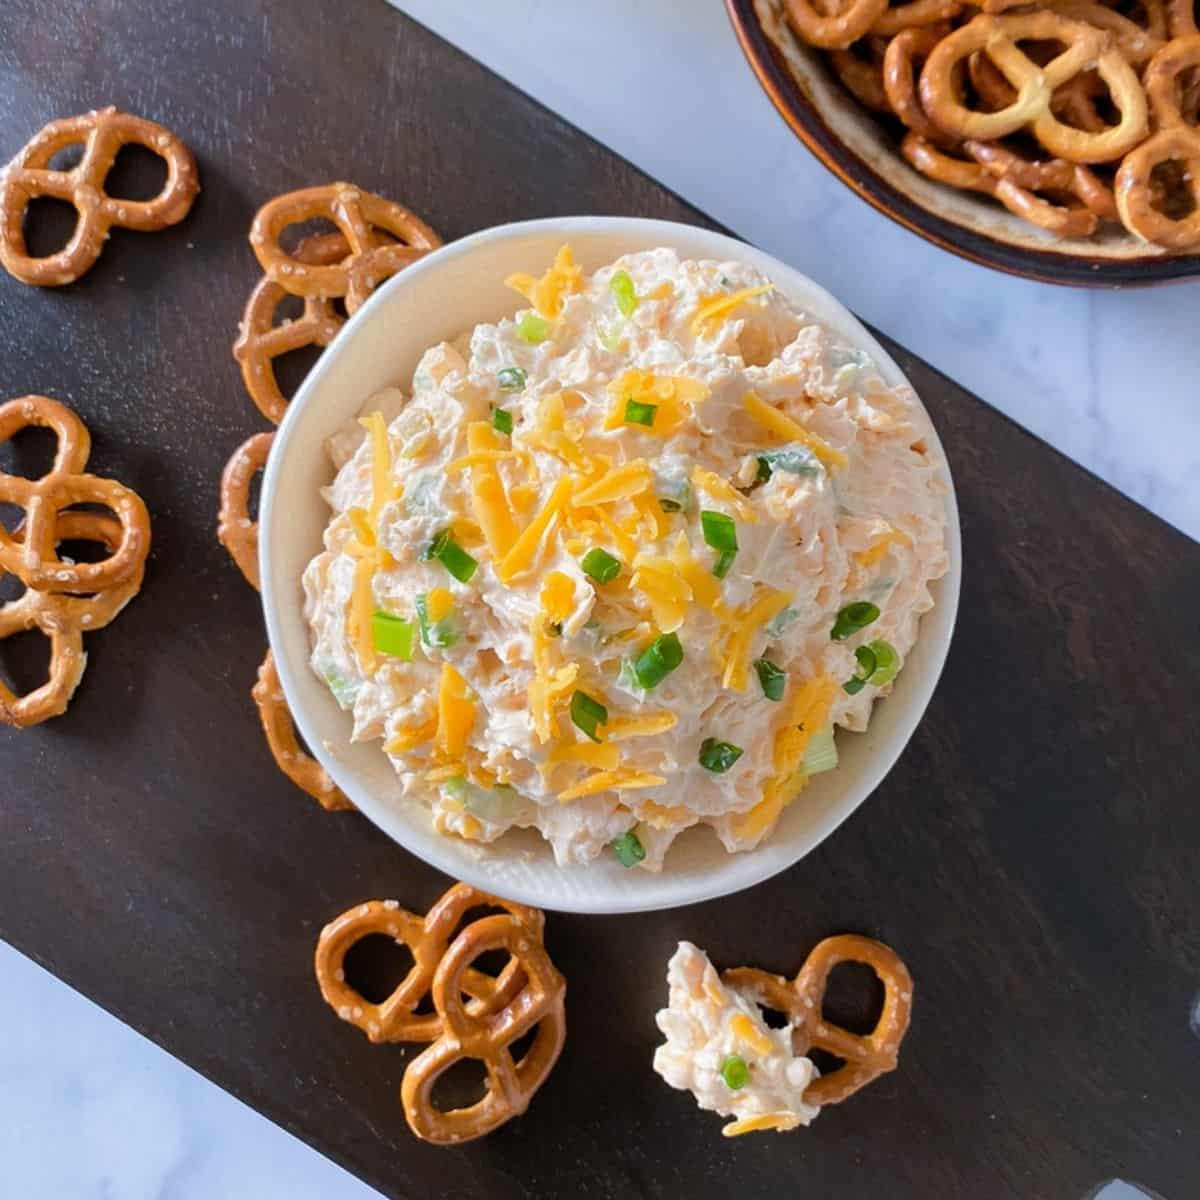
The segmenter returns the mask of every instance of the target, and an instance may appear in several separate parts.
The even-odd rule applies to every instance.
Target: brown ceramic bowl
[[[1111,287],[1145,286],[1200,275],[1200,254],[1170,254],[1140,241],[1116,225],[1107,225],[1091,239],[1060,239],[1034,227],[985,196],[944,186],[920,175],[899,154],[898,135],[853,98],[830,71],[821,53],[798,41],[780,20],[776,33],[786,45],[786,53],[764,32],[763,18],[781,7],[781,0],[726,0],[728,12],[745,54],[764,89],[789,126],[822,163],[857,194],[888,217],[935,244],[966,259],[1019,276],[1070,286]]]

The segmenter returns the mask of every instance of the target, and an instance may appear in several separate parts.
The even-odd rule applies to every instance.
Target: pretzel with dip
[[[154,122],[110,108],[50,122],[15,156],[0,176],[0,262],[11,275],[25,283],[38,286],[59,286],[75,281],[95,264],[113,225],[144,232],[161,230],[184,219],[199,190],[195,159],[178,136]],[[138,144],[165,160],[168,175],[160,195],[144,201],[113,197],[104,192],[104,184],[122,146]],[[47,196],[70,203],[78,212],[77,226],[67,246],[50,256],[34,257],[28,253],[23,232],[24,215],[31,200]],[[52,158],[66,147],[83,144],[83,158],[70,170],[51,169]]]
[[[1154,57],[1146,71],[1146,87],[1153,108],[1157,133],[1126,157],[1116,175],[1116,200],[1124,224],[1141,239],[1171,249],[1184,249],[1200,244],[1200,128],[1187,124],[1181,107],[1180,84],[1186,72],[1200,69],[1200,33],[1173,39]],[[1184,180],[1191,195],[1191,210],[1178,218],[1161,211],[1154,205],[1153,175],[1156,167],[1173,160],[1184,164]]]
[[[812,1122],[825,1105],[838,1103],[897,1065],[898,1050],[910,1022],[913,983],[902,961],[888,947],[865,937],[843,935],[822,940],[812,951],[794,981],[753,968],[734,968],[719,975],[701,949],[682,941],[668,964],[669,1005],[655,1018],[667,1041],[656,1049],[653,1067],[671,1087],[692,1092],[700,1107],[735,1119],[721,1130],[726,1138],[760,1130],[786,1131]],[[885,987],[884,1006],[872,1032],[857,1035],[826,1020],[822,1010],[829,976],[835,965],[849,960],[869,965]],[[844,1064],[822,1076],[807,1054],[816,1047],[842,1059]],[[787,1015],[788,1024],[778,1029],[766,1024],[763,1007]]]

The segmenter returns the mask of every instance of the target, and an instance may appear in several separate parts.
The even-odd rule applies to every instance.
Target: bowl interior
[[[1012,273],[1058,283],[1087,286],[1141,285],[1200,274],[1200,254],[1173,255],[1141,241],[1116,224],[1107,223],[1091,238],[1060,238],[1025,221],[989,197],[933,181],[911,167],[899,152],[901,125],[868,111],[840,84],[822,53],[798,40],[783,17],[784,0],[727,0],[727,7],[745,53],[766,92],[791,128],[832,172],[876,209],[936,244],[974,261]]]
[[[308,666],[309,645],[300,580],[305,566],[320,549],[329,511],[318,490],[333,478],[324,441],[361,410],[374,391],[393,384],[410,391],[412,373],[423,350],[472,326],[514,312],[518,298],[501,283],[510,271],[538,269],[567,241],[586,270],[594,270],[624,253],[666,245],[686,257],[749,260],[806,312],[839,330],[848,342],[869,352],[889,385],[904,382],[899,368],[851,315],[813,282],[759,251],[719,234],[665,222],[604,218],[564,218],[506,226],[476,234],[432,254],[385,285],[355,316],[309,376],[279,429],[264,481],[260,521],[263,600],[268,631],[287,698],[300,731],[327,771],[367,817],[412,852],[449,874],[493,892],[551,909],[598,913],[656,909],[710,898],[749,886],[789,866],[822,840],[864,800],[896,759],[926,707],[947,652],[957,604],[960,564],[957,509],[947,473],[947,534],[951,570],[933,587],[937,606],[923,618],[921,636],[891,696],[877,706],[868,733],[839,733],[840,767],[817,777],[786,812],[774,837],[754,852],[730,856],[709,829],[690,829],[671,848],[662,874],[626,870],[607,855],[585,866],[559,868],[539,834],[515,830],[488,849],[435,833],[426,807],[401,798],[394,774],[378,743],[350,744],[351,722]]]

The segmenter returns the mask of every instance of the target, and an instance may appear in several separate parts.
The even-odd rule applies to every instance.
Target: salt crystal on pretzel
[[[343,182],[293,191],[270,200],[257,212],[249,234],[252,248],[268,277],[288,292],[305,297],[346,297],[346,309],[352,313],[364,302],[375,285],[442,243],[435,231],[406,207]],[[279,240],[287,227],[319,219],[334,223],[351,248],[349,258],[337,264],[311,265],[284,250]]]
[[[402,1081],[401,1098],[409,1128],[421,1139],[436,1144],[457,1144],[484,1136],[524,1111],[557,1062],[565,1041],[565,980],[556,970],[538,936],[516,917],[501,915],[473,922],[455,939],[437,967],[432,986],[432,999],[443,1029],[437,1039],[408,1065]],[[475,960],[492,950],[506,951],[524,974],[524,984],[511,1000],[496,1012],[476,1011],[464,999]],[[432,1095],[437,1079],[465,1058],[483,1063],[487,1072],[486,1091],[476,1103],[446,1112],[434,1105]],[[534,1039],[518,1060],[514,1058],[511,1046],[532,1031]]]
[[[141,571],[150,548],[149,515],[140,497],[121,483],[84,472],[90,453],[90,434],[71,408],[46,397],[33,395],[0,404],[0,444],[32,425],[50,429],[57,437],[56,454],[50,471],[36,480],[0,473],[0,501],[25,510],[20,539],[0,528],[0,569],[18,577],[26,587],[41,591],[67,593],[95,593],[125,582]],[[62,560],[56,552],[59,514],[65,509],[85,502],[108,508],[120,523],[120,536],[108,557],[97,563],[73,563]]]
[[[266,418],[278,425],[288,406],[275,374],[274,359],[294,351],[315,346],[323,349],[329,345],[341,330],[344,321],[329,300],[309,296],[304,299],[303,312],[299,317],[276,326],[275,316],[279,303],[291,293],[268,277],[263,277],[248,299],[233,353],[241,367],[244,383],[253,401]],[[297,248],[295,257],[302,263],[317,266],[342,263],[351,255],[349,244],[339,232],[305,238]]]
[[[87,657],[83,650],[82,634],[106,627],[139,591],[144,577],[141,565],[126,581],[93,595],[79,596],[26,589],[20,597],[0,605],[0,640],[36,629],[50,641],[50,664],[46,684],[18,697],[0,679],[0,722],[23,728],[33,726],[64,713],[84,674]],[[122,527],[115,518],[101,513],[72,511],[57,514],[55,544],[70,541],[89,541],[103,544],[111,554],[121,542]]]
[[[538,910],[497,898],[460,882],[447,891],[423,917],[404,910],[394,901],[371,901],[356,905],[325,926],[319,938],[314,957],[315,974],[323,997],[340,1018],[360,1029],[373,1042],[432,1042],[443,1032],[442,1020],[436,1012],[418,1014],[416,1010],[429,995],[437,969],[469,912],[480,908],[503,909],[526,928],[531,937],[541,940],[545,916]],[[367,1000],[346,980],[345,959],[357,942],[374,935],[386,935],[410,951],[414,965],[387,998],[377,1004]],[[497,1012],[512,1001],[525,984],[524,971],[514,957],[497,977],[470,968],[463,975],[463,989],[470,998],[467,1011],[475,1016]]]
[[[37,286],[59,286],[76,280],[95,264],[113,225],[139,231],[156,231],[179,222],[187,215],[200,188],[193,154],[176,135],[154,122],[109,107],[47,124],[12,160],[0,175],[0,264],[20,281]],[[104,182],[123,145],[138,144],[166,161],[167,179],[158,196],[142,201],[112,197],[104,191]],[[28,253],[23,232],[24,215],[31,200],[49,196],[72,204],[79,214],[75,230],[67,246],[50,256],[34,257]],[[80,162],[69,171],[51,169],[51,161],[59,151],[80,143],[85,148]]]

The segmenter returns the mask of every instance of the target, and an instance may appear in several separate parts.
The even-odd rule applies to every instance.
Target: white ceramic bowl
[[[587,865],[561,869],[536,831],[511,832],[488,849],[435,833],[427,807],[402,799],[391,766],[377,743],[350,744],[351,721],[308,665],[309,637],[303,614],[301,572],[320,548],[329,511],[318,490],[333,478],[324,441],[359,412],[373,393],[390,384],[410,389],[412,372],[423,350],[472,326],[515,312],[519,299],[501,283],[510,272],[536,270],[566,241],[589,272],[628,252],[667,246],[683,257],[749,261],[800,307],[870,354],[889,385],[905,382],[899,368],[855,318],[825,291],[783,263],[734,239],[693,227],[651,220],[579,217],[541,220],[485,230],[434,252],[390,281],[355,315],[306,380],[279,429],[262,488],[260,527],[262,594],[267,627],[284,690],[299,729],[323,766],[364,815],[411,852],[456,878],[513,899],[562,912],[615,913],[658,909],[705,900],[754,885],[796,862],[825,838],[863,802],[898,758],[927,706],[948,651],[959,595],[961,561],[957,507],[947,474],[948,573],[933,588],[937,606],[922,619],[920,636],[890,697],[878,704],[866,734],[838,733],[840,767],[817,777],[785,814],[772,837],[752,853],[728,854],[709,829],[693,828],[677,839],[660,874],[625,869],[607,854]],[[940,446],[931,424],[926,437]]]

